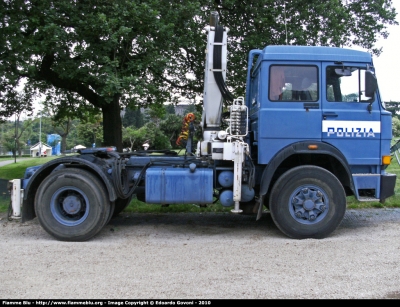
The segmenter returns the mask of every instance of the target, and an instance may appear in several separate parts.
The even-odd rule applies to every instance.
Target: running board
[[[381,176],[380,174],[366,173],[354,173],[353,178],[354,186],[356,194],[356,198],[360,201],[379,201],[379,198],[376,197],[380,195]],[[361,191],[368,191],[369,189],[369,193],[364,193]]]

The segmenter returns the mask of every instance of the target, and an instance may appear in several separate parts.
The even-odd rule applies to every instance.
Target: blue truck
[[[23,178],[10,181],[13,216],[25,222],[36,217],[44,230],[60,241],[83,241],[91,239],[116,215],[128,205],[133,197],[147,203],[156,205],[187,204],[207,205],[219,201],[224,207],[231,207],[232,214],[253,214],[257,222],[267,209],[276,225],[286,236],[294,239],[315,238],[320,239],[331,235],[343,219],[346,209],[346,196],[353,196],[360,201],[378,201],[382,203],[393,195],[397,176],[386,171],[391,161],[392,118],[380,97],[371,55],[366,52],[340,48],[316,46],[268,46],[261,50],[253,50],[249,52],[245,97],[233,97],[226,84],[228,27],[220,26],[217,13],[212,12],[209,25],[205,27],[207,37],[203,100],[203,112],[200,125],[202,136],[195,144],[192,119],[189,115],[183,140],[186,145],[185,155],[178,155],[173,151],[156,151],[148,150],[118,153],[114,148],[93,148],[80,150],[80,155],[60,157],[38,167],[27,169]],[[230,103],[228,108],[223,107],[224,101]]]

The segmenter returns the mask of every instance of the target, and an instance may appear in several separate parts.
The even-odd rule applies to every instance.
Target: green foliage
[[[74,103],[82,104],[87,101],[103,113],[105,143],[120,143],[121,127],[119,108],[119,103],[137,105],[145,101],[145,105],[154,101],[161,104],[171,98],[170,86],[163,74],[172,54],[179,50],[174,36],[183,30],[176,29],[181,20],[193,18],[192,12],[200,8],[197,2],[184,3],[151,1],[141,2],[122,0],[117,2],[102,0],[83,2],[72,2],[68,0],[53,1],[45,0],[39,2],[25,1],[8,1],[4,0],[1,7],[3,22],[1,26],[2,39],[8,43],[0,45],[2,76],[2,91],[12,93],[12,89],[17,87],[21,78],[27,79],[27,88],[38,89],[49,97],[59,90],[54,96],[65,97],[68,93],[73,99]],[[77,107],[68,110],[74,110],[78,116],[80,111]],[[61,106],[62,113],[68,109]],[[56,103],[54,99],[48,100]]]
[[[184,115],[182,116],[175,115],[175,109],[173,105],[162,106],[158,106],[149,111],[148,114],[153,114],[153,118],[147,115],[148,119],[146,124],[139,127],[139,129],[135,129],[135,126],[127,127],[123,129],[123,140],[124,148],[129,148],[132,150],[142,149],[142,145],[147,139],[151,144],[151,149],[158,149],[156,150],[176,148],[177,147],[175,143],[182,129],[182,122]],[[201,118],[201,115],[195,111],[195,105],[190,105],[185,113],[194,112],[197,118]],[[131,114],[135,111],[127,111]],[[132,118],[131,120],[126,122],[132,122]]]
[[[160,122],[160,129],[162,132],[168,139],[170,143],[170,146],[175,147],[176,147],[175,143],[181,131],[182,127],[182,117],[174,114],[168,114],[165,118],[165,119]]]
[[[26,145],[27,140],[32,136],[32,120],[28,119],[23,121],[20,120],[20,114],[17,116],[15,116],[15,122],[8,121],[2,123],[2,133],[0,143],[6,150],[15,153],[15,149],[17,152],[17,156],[20,156],[22,148]]]
[[[94,119],[90,122],[80,122],[77,126],[77,137],[81,140],[83,144],[80,144],[88,147],[92,147],[92,144],[95,143],[96,147],[100,147],[102,143],[103,139],[101,121],[101,117],[93,118]],[[77,145],[79,144],[74,144]]]
[[[400,113],[400,102],[397,102],[392,101],[388,102],[385,102],[386,110],[390,111],[392,113],[393,117],[399,117]]]
[[[142,149],[141,146],[140,142],[145,139],[145,130],[135,129],[132,127],[128,127],[123,129],[122,133],[123,145],[124,148],[129,148],[130,151],[141,149]]]
[[[46,99],[42,102],[44,109],[51,119],[51,124],[55,133],[61,136],[61,152],[65,152],[67,148],[67,138],[74,126],[74,120],[78,119],[83,124],[96,121],[99,117],[100,111],[77,94],[70,91],[57,88],[52,88],[47,91]]]
[[[165,110],[166,114],[175,114],[175,109],[174,105],[170,104],[166,105],[165,106]]]
[[[16,109],[16,90],[25,79],[25,98],[33,97],[40,92],[46,94],[49,102],[59,107],[61,119],[68,111],[74,110],[76,116],[85,114],[80,107],[89,104],[103,114],[103,134],[105,144],[114,144],[121,150],[121,119],[119,115],[121,105],[135,107],[154,105],[159,106],[166,102],[176,103],[182,96],[192,99],[203,93],[205,36],[202,28],[208,24],[210,12],[215,10],[219,12],[221,24],[229,28],[228,54],[229,60],[228,83],[236,96],[244,96],[248,52],[252,49],[279,44],[342,46],[358,45],[368,49],[376,55],[382,51],[374,45],[379,36],[387,37],[386,26],[395,23],[396,13],[389,0],[366,1],[362,0],[345,1],[337,0],[247,1],[226,0],[222,1],[201,0],[173,1],[148,0],[144,1],[118,0],[72,1],[66,0],[16,1],[2,0],[0,7],[1,17],[0,32],[3,42],[0,46],[0,105],[0,116],[10,116]],[[156,116],[163,117],[158,112],[162,108],[152,108]],[[23,108],[28,109],[32,99],[24,99],[29,103]],[[188,73],[194,78],[187,78]]]
[[[142,127],[138,129],[134,129],[129,127],[123,130],[123,135],[124,145],[132,150],[143,150],[143,145],[146,141],[150,144],[149,150],[155,150],[170,149],[172,148],[168,138],[164,134],[157,126],[154,122],[148,122]]]
[[[2,117],[10,117],[13,115],[19,118],[23,112],[24,113],[29,116],[32,115],[32,107],[31,103],[37,96],[36,91],[28,86],[24,87],[22,91],[16,88],[16,81],[12,78],[10,83],[5,82],[5,78],[2,78],[0,82],[0,122],[6,121]],[[0,73],[2,70],[0,67]]]
[[[136,128],[139,128],[143,126],[144,124],[144,117],[140,109],[141,108],[130,109],[132,108],[126,108],[125,110],[125,114],[122,122],[124,127],[127,127],[132,126]]]
[[[157,121],[160,119],[164,118],[164,117],[166,114],[166,109],[164,105],[159,103],[152,103],[147,110],[146,116],[148,117],[147,120],[150,121]]]
[[[150,149],[156,150],[167,149],[171,149],[171,146],[168,139],[164,134],[154,122],[148,122],[141,128],[138,130],[143,130],[143,136],[145,136],[143,140],[143,142],[148,141],[150,145]]]
[[[393,136],[398,138],[399,136],[400,138],[400,119],[397,117],[392,117],[392,132]]]

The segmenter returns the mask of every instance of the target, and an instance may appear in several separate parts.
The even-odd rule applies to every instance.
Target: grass
[[[47,162],[56,158],[58,157],[56,156],[53,157],[29,158],[22,160],[17,161],[17,163],[13,163],[0,167],[0,178],[9,180],[12,179],[18,178],[22,178],[24,174],[26,168],[29,167],[38,165],[43,164]],[[5,160],[0,160],[0,161],[4,161]]]
[[[134,198],[128,207],[124,211],[128,212],[151,213],[194,212],[192,213],[204,212],[230,212],[231,207],[224,207],[218,202],[214,204],[209,204],[205,207],[201,207],[197,205],[183,205],[175,204],[165,207],[158,205],[144,203]],[[387,172],[396,174],[398,178],[395,187],[395,195],[387,199],[384,204],[377,202],[358,202],[353,195],[347,198],[347,208],[350,209],[375,208],[400,208],[400,166],[394,157],[391,164],[388,168]],[[16,178],[22,178],[27,167],[40,165],[57,157],[47,157],[45,158],[35,158],[17,161],[17,163],[13,163],[0,167],[0,178],[9,180]],[[9,199],[5,198],[0,198],[0,212],[6,212],[9,206]]]
[[[162,206],[159,204],[150,204],[144,203],[134,198],[128,207],[124,209],[124,212],[149,213],[193,213],[216,212],[230,212],[230,210],[234,208],[230,207],[224,207],[218,202],[214,204],[209,204],[205,207],[201,207],[198,205],[192,204],[173,204],[166,207]]]
[[[28,158],[21,160],[21,158],[17,158],[17,162],[15,164],[14,162],[4,166],[0,167],[0,178],[3,179],[9,180],[17,178],[22,178],[27,167],[39,165],[56,158],[56,156],[54,157]],[[0,197],[0,212],[6,212],[9,206],[10,200],[8,197]],[[15,161],[14,157],[4,157],[0,158],[0,162],[10,160]]]

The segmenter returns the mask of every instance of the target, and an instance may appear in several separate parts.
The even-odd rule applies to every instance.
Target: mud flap
[[[260,219],[262,216],[263,209],[264,195],[261,195],[261,196],[259,200],[259,204],[258,211],[256,219],[256,221]]]

